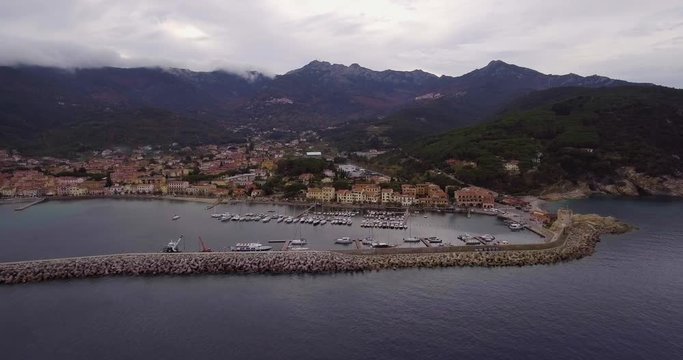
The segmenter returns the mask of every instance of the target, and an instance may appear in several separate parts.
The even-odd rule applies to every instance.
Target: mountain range
[[[350,149],[376,145],[387,145],[486,121],[512,101],[535,91],[561,87],[597,88],[648,84],[635,84],[599,76],[549,75],[496,60],[481,68],[460,76],[438,76],[422,71],[374,71],[355,64],[348,66],[315,60],[301,68],[272,77],[256,72],[237,74],[224,71],[198,72],[180,69],[144,68],[118,68],[64,69],[30,66],[0,67],[0,147],[12,147],[34,152],[68,152],[121,144],[229,142],[243,140],[243,134],[233,130],[242,125],[265,129],[279,128],[320,130],[330,128],[325,134],[342,146]]]

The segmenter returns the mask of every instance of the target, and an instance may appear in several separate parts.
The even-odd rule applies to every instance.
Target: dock
[[[18,211],[22,211],[40,203],[46,201],[46,198],[40,198],[40,199],[16,208],[13,210]]]
[[[295,218],[299,218],[304,215],[307,214],[310,210],[314,209],[317,205],[318,204],[313,204],[301,213],[296,216],[295,217]]]
[[[287,251],[289,248],[291,241],[292,240],[286,240],[282,248],[281,247],[281,251]]]
[[[215,202],[210,205],[206,207],[206,210],[210,210],[217,206],[217,205],[221,204],[223,200],[222,198],[218,198]]]
[[[421,239],[420,237],[421,242],[425,244],[426,247],[431,247],[431,243],[427,240],[427,238],[422,237]]]
[[[358,239],[354,239],[353,241],[355,245],[357,250],[359,250],[363,248],[362,244],[362,240]]]
[[[285,243],[289,241],[290,240],[268,240],[268,243]]]

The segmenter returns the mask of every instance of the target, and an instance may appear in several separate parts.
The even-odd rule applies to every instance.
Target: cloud
[[[683,9],[678,0],[660,0],[643,5],[641,0],[510,1],[492,0],[467,1],[355,0],[334,1],[298,0],[262,0],[242,1],[198,0],[187,2],[121,0],[114,2],[67,0],[56,2],[26,0],[4,3],[0,18],[0,64],[24,63],[65,67],[116,66],[171,66],[200,70],[225,69],[243,72],[248,68],[265,69],[270,73],[283,73],[317,59],[346,64],[357,63],[374,69],[423,70],[439,74],[458,75],[482,66],[492,59],[499,59],[551,73],[598,73],[602,75],[683,87],[683,71],[675,60],[683,57],[680,38],[683,27]]]

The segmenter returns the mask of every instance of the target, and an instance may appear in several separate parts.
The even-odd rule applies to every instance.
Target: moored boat
[[[346,245],[350,244],[353,242],[350,237],[340,237],[342,238],[338,238],[335,240],[335,244],[339,244]]]
[[[230,248],[231,251],[238,252],[242,252],[263,251],[268,251],[272,249],[272,247],[270,246],[265,246],[259,243],[238,243],[236,244]]]

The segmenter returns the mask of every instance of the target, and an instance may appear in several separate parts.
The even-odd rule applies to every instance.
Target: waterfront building
[[[456,191],[455,194],[455,198],[457,206],[464,207],[494,208],[494,195],[491,191],[478,187],[470,186],[472,187],[466,187]]]

